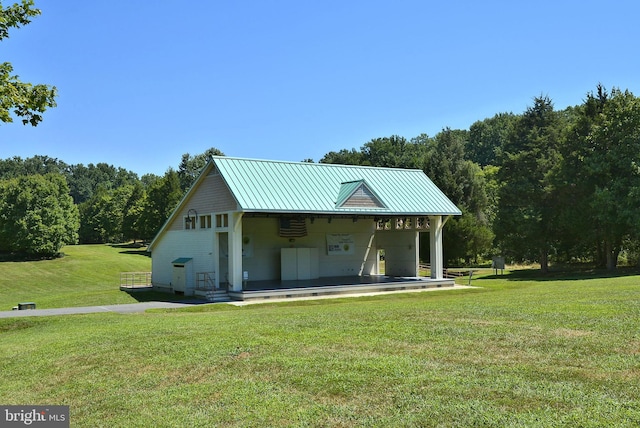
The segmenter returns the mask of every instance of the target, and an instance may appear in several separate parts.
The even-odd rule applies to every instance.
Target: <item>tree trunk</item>
[[[548,251],[544,249],[541,253],[540,261],[541,267],[541,272],[544,274],[548,273],[549,266],[548,265]]]
[[[607,258],[606,254],[607,252],[602,241],[598,241],[596,244],[596,261],[595,259],[596,268],[606,268]]]
[[[612,245],[608,240],[605,244],[606,252],[606,267],[608,271],[612,271],[616,270],[618,257],[620,252],[617,246]]]

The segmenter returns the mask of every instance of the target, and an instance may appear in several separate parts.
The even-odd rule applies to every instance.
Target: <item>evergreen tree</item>
[[[484,175],[481,168],[475,163],[466,159],[464,148],[468,133],[447,128],[437,134],[433,141],[433,148],[425,166],[424,170],[427,175],[463,213],[461,217],[456,217],[448,221],[443,240],[445,255],[448,264],[457,264],[462,261],[466,263],[477,260],[478,256],[490,253],[493,238],[493,234],[485,211],[489,210]]]
[[[497,240],[504,254],[520,260],[536,261],[540,263],[543,272],[548,271],[549,255],[557,245],[556,209],[555,205],[556,195],[552,180],[553,172],[559,165],[561,158],[559,150],[563,124],[560,116],[554,109],[551,100],[547,97],[536,97],[533,105],[517,120],[511,133],[503,148],[502,160],[497,179],[503,184],[499,192],[499,201],[497,217],[494,227]]]

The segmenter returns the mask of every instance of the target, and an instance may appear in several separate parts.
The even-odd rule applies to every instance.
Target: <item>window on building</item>
[[[203,229],[210,229],[212,226],[212,216],[210,215],[204,215],[200,216],[200,228]]]
[[[216,217],[216,228],[227,228],[228,226],[228,214],[217,214]]]

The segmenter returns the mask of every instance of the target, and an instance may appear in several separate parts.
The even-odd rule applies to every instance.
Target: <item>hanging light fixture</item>
[[[197,221],[198,215],[196,210],[194,209],[189,209],[187,213],[186,223],[189,224],[191,224],[192,220],[194,223],[193,227],[195,228],[195,223],[197,223]],[[192,210],[195,215],[193,221],[190,214],[192,212]]]

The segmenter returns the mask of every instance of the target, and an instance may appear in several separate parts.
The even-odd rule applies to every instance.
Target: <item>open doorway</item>
[[[221,232],[217,233],[218,237],[218,265],[217,269],[218,275],[218,287],[224,290],[228,290],[229,280],[229,253],[228,232]]]
[[[386,270],[385,267],[386,267],[385,256],[385,250],[378,247],[377,252],[377,258],[376,273],[380,275],[384,275]]]

